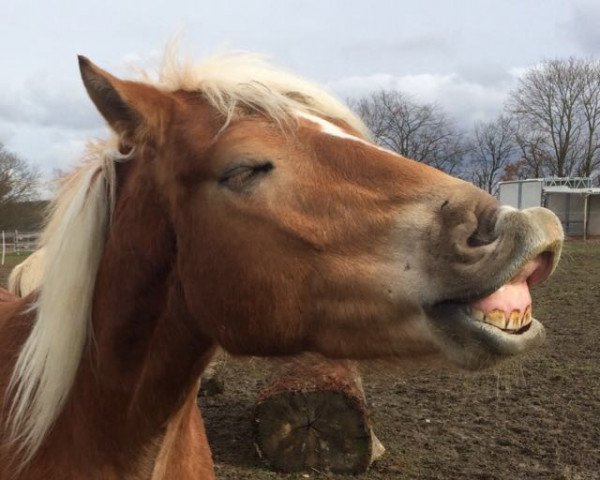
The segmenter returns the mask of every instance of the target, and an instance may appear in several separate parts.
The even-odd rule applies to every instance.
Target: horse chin
[[[492,366],[503,360],[511,358],[541,345],[545,339],[545,329],[540,322],[532,318],[530,323],[521,329],[513,332],[507,332],[497,327],[480,321],[472,315],[471,310],[468,304],[459,302],[443,302],[426,309],[429,325],[434,334],[435,341],[445,356],[459,367],[470,370],[478,370]]]

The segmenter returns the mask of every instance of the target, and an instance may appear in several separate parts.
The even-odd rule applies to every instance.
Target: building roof
[[[530,183],[535,182],[542,183],[542,188],[544,193],[564,193],[586,195],[600,195],[600,187],[592,187],[592,179],[589,177],[547,177],[546,178],[526,179],[522,180],[506,181],[499,182],[499,185],[507,184]]]
[[[567,193],[571,194],[592,195],[600,195],[600,188],[573,188],[566,186],[544,186],[542,190],[546,193]]]

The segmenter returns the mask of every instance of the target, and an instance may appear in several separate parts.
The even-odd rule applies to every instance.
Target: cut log
[[[308,471],[313,469],[338,473],[360,473],[366,471],[374,459],[382,455],[385,450],[373,433],[360,376],[355,363],[347,361],[332,361],[313,355],[299,357],[283,366],[269,385],[260,392],[254,411],[255,440],[258,452],[274,469],[286,472]]]

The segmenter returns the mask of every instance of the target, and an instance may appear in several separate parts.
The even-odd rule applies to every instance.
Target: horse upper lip
[[[527,281],[529,288],[546,280],[552,272],[555,263],[555,252],[550,249],[543,249],[542,251],[535,253],[522,262],[515,268],[510,270],[490,287],[462,297],[455,297],[442,300],[433,304],[435,306],[447,303],[452,303],[467,304],[474,301],[482,299],[492,294],[505,284],[514,282],[520,279],[520,277]],[[538,264],[532,266],[532,261]]]
[[[535,269],[531,272],[527,272],[527,278],[526,278],[529,288],[546,280],[552,273],[555,263],[555,253],[550,250],[546,250],[536,256],[537,257],[533,260],[538,262]],[[529,263],[529,262],[522,268],[526,269]]]

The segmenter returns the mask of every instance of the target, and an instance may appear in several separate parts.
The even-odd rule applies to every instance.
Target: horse
[[[8,290],[13,294],[19,297],[23,297],[36,290],[40,286],[45,264],[45,260],[44,249],[42,248],[35,251],[20,263],[13,268],[8,278]]]
[[[0,301],[4,301],[13,300],[17,297],[24,297],[38,289],[41,285],[46,260],[44,248],[39,248],[13,268],[8,278],[7,290],[0,290]],[[216,359],[220,353],[217,348],[214,357],[215,359],[208,364],[202,373],[201,383],[210,389],[211,385],[219,385],[222,381],[218,369],[219,361]]]
[[[45,263],[45,256],[44,249],[40,248],[27,257],[24,261],[13,268],[8,280],[8,290],[0,289],[0,301],[15,300],[15,296],[24,297],[40,287]],[[213,357],[203,371],[200,380],[201,389],[204,394],[209,396],[222,393],[224,388],[223,379],[223,366],[226,362],[227,354],[221,350],[217,348]],[[373,445],[371,462],[377,460],[383,456],[386,450],[382,443],[372,429],[371,433]],[[290,363],[299,361],[299,357],[292,357]],[[361,378],[357,371],[357,378]]]
[[[0,287],[0,302],[11,302],[16,300],[17,298],[11,291]]]
[[[522,211],[500,206],[497,200],[471,184],[377,146],[358,117],[321,88],[250,54],[224,55],[196,65],[168,53],[157,78],[122,80],[79,56],[80,74],[90,99],[113,132],[111,139],[91,145],[79,167],[64,181],[54,201],[41,242],[47,261],[38,292],[16,301],[0,303],[0,389],[4,399],[1,412],[0,479],[214,479],[214,471],[201,414],[196,404],[199,377],[217,345],[237,355],[283,356],[315,351],[329,358],[418,360],[435,356],[468,370],[482,369],[532,349],[544,342],[544,326],[532,316],[529,287],[547,279],[559,260],[563,236],[560,220],[550,211],[539,207]]]

